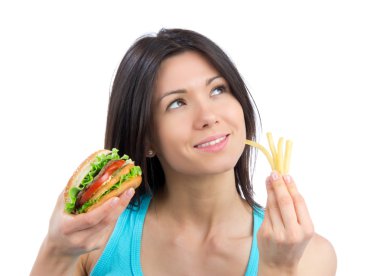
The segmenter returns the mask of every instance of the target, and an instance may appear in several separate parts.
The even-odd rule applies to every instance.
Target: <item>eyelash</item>
[[[177,108],[171,108],[171,107],[174,103],[178,103],[177,102],[182,104],[181,107],[184,103],[185,105],[185,100],[182,98],[176,98],[176,99],[169,103],[166,110],[175,109]],[[220,85],[215,87],[211,90],[210,95],[211,93],[212,95],[213,91],[217,90],[217,89],[221,91],[220,94],[216,94],[219,95],[225,92],[226,92],[227,88],[225,85]]]
[[[172,105],[177,102],[181,102],[181,104],[184,104],[184,99],[180,98],[177,98],[174,100],[169,104],[168,105],[166,110],[175,109],[177,108],[171,108]]]
[[[214,87],[212,90],[212,92],[217,89],[221,90],[221,93],[224,93],[226,90],[227,89],[225,85],[221,85]]]

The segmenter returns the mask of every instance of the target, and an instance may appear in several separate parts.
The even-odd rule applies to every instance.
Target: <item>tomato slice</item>
[[[91,198],[91,197],[96,191],[99,187],[101,187],[104,182],[117,170],[125,164],[125,160],[118,160],[113,162],[112,162],[104,172],[103,175],[99,176],[96,180],[87,187],[79,201],[79,205],[81,206]]]

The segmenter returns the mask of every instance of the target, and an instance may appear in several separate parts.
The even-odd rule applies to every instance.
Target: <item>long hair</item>
[[[257,120],[255,110],[256,106],[244,82],[235,66],[223,50],[207,37],[193,31],[180,29],[162,29],[155,35],[144,36],[138,39],[127,51],[119,66],[114,79],[110,96],[105,137],[105,149],[118,148],[121,154],[128,154],[143,170],[143,183],[136,190],[136,195],[133,199],[132,203],[140,202],[140,196],[147,194],[153,195],[159,191],[165,183],[165,176],[158,157],[146,158],[148,142],[152,136],[152,110],[151,106],[155,81],[161,63],[168,57],[187,51],[196,51],[208,60],[228,83],[234,96],[243,108],[247,138],[256,140]],[[235,177],[235,183],[237,191],[252,207],[257,205],[253,198],[253,191],[250,179],[250,170],[254,168],[255,157],[251,156],[253,151],[246,146],[234,169]]]

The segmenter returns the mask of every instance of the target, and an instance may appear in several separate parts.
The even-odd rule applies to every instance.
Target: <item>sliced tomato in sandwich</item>
[[[97,190],[97,189],[101,187],[103,183],[109,179],[112,174],[123,166],[126,162],[125,160],[118,160],[114,161],[110,161],[106,166],[103,171],[99,173],[99,174],[93,182],[87,187],[86,188],[81,195],[78,195],[78,201],[76,205],[81,206],[88,201]]]

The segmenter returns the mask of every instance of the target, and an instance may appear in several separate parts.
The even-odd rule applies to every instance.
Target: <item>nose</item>
[[[200,104],[196,110],[195,111],[196,115],[195,113],[194,128],[200,130],[205,128],[209,128],[219,123],[219,121],[217,113],[212,106],[213,105]]]

